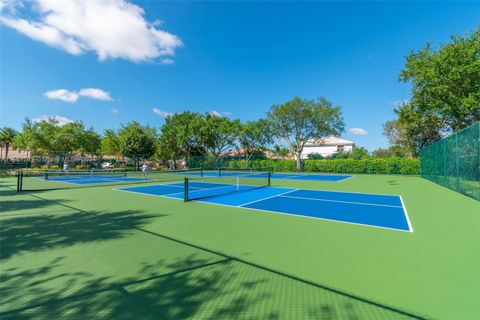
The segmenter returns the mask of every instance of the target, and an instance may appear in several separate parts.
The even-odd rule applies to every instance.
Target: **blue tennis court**
[[[353,176],[347,175],[320,174],[289,173],[272,173],[271,176],[272,179],[291,180],[316,181],[337,182],[345,180],[350,178]],[[202,174],[207,177],[226,176],[235,176],[239,175],[239,172],[231,171],[224,171],[220,173],[220,175],[218,171],[206,171]]]
[[[409,219],[402,200],[401,196],[312,190],[266,187],[258,188],[250,186],[233,186],[228,184],[197,182],[191,182],[188,192],[196,197],[198,202],[242,208],[260,211],[291,215],[382,228],[413,232]],[[154,185],[117,189],[121,191],[179,199],[184,199],[184,183]]]

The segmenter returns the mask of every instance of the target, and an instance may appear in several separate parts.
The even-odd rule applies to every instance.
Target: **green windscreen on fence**
[[[480,200],[480,122],[473,125],[425,147],[421,149],[420,153],[421,163],[421,175],[422,177],[449,188],[466,195],[475,199]]]

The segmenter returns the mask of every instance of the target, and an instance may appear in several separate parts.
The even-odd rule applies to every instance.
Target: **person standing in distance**
[[[68,162],[64,162],[63,167],[63,171],[66,177],[67,175],[68,177],[70,168]]]
[[[145,179],[149,178],[148,177],[148,173],[149,169],[147,162],[145,161],[142,166],[142,171]]]

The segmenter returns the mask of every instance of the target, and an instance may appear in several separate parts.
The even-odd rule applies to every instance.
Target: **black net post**
[[[271,184],[271,173],[272,172],[268,171],[268,182],[267,186],[269,186],[270,188]]]
[[[21,190],[22,173],[21,171],[17,173],[17,192],[20,192]]]
[[[188,187],[189,181],[188,183],[188,178],[184,178],[184,202],[188,202]]]

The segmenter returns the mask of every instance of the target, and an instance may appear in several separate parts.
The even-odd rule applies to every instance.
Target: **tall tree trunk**
[[[247,152],[246,157],[246,161],[245,165],[247,169],[248,168],[250,167],[250,161],[253,155],[253,152],[252,154],[248,154]]]
[[[302,164],[301,156],[301,152],[297,152],[296,161],[296,167],[297,171],[303,171]]]
[[[5,147],[5,159],[7,162],[8,158],[8,154],[10,145],[9,142],[6,142]]]

